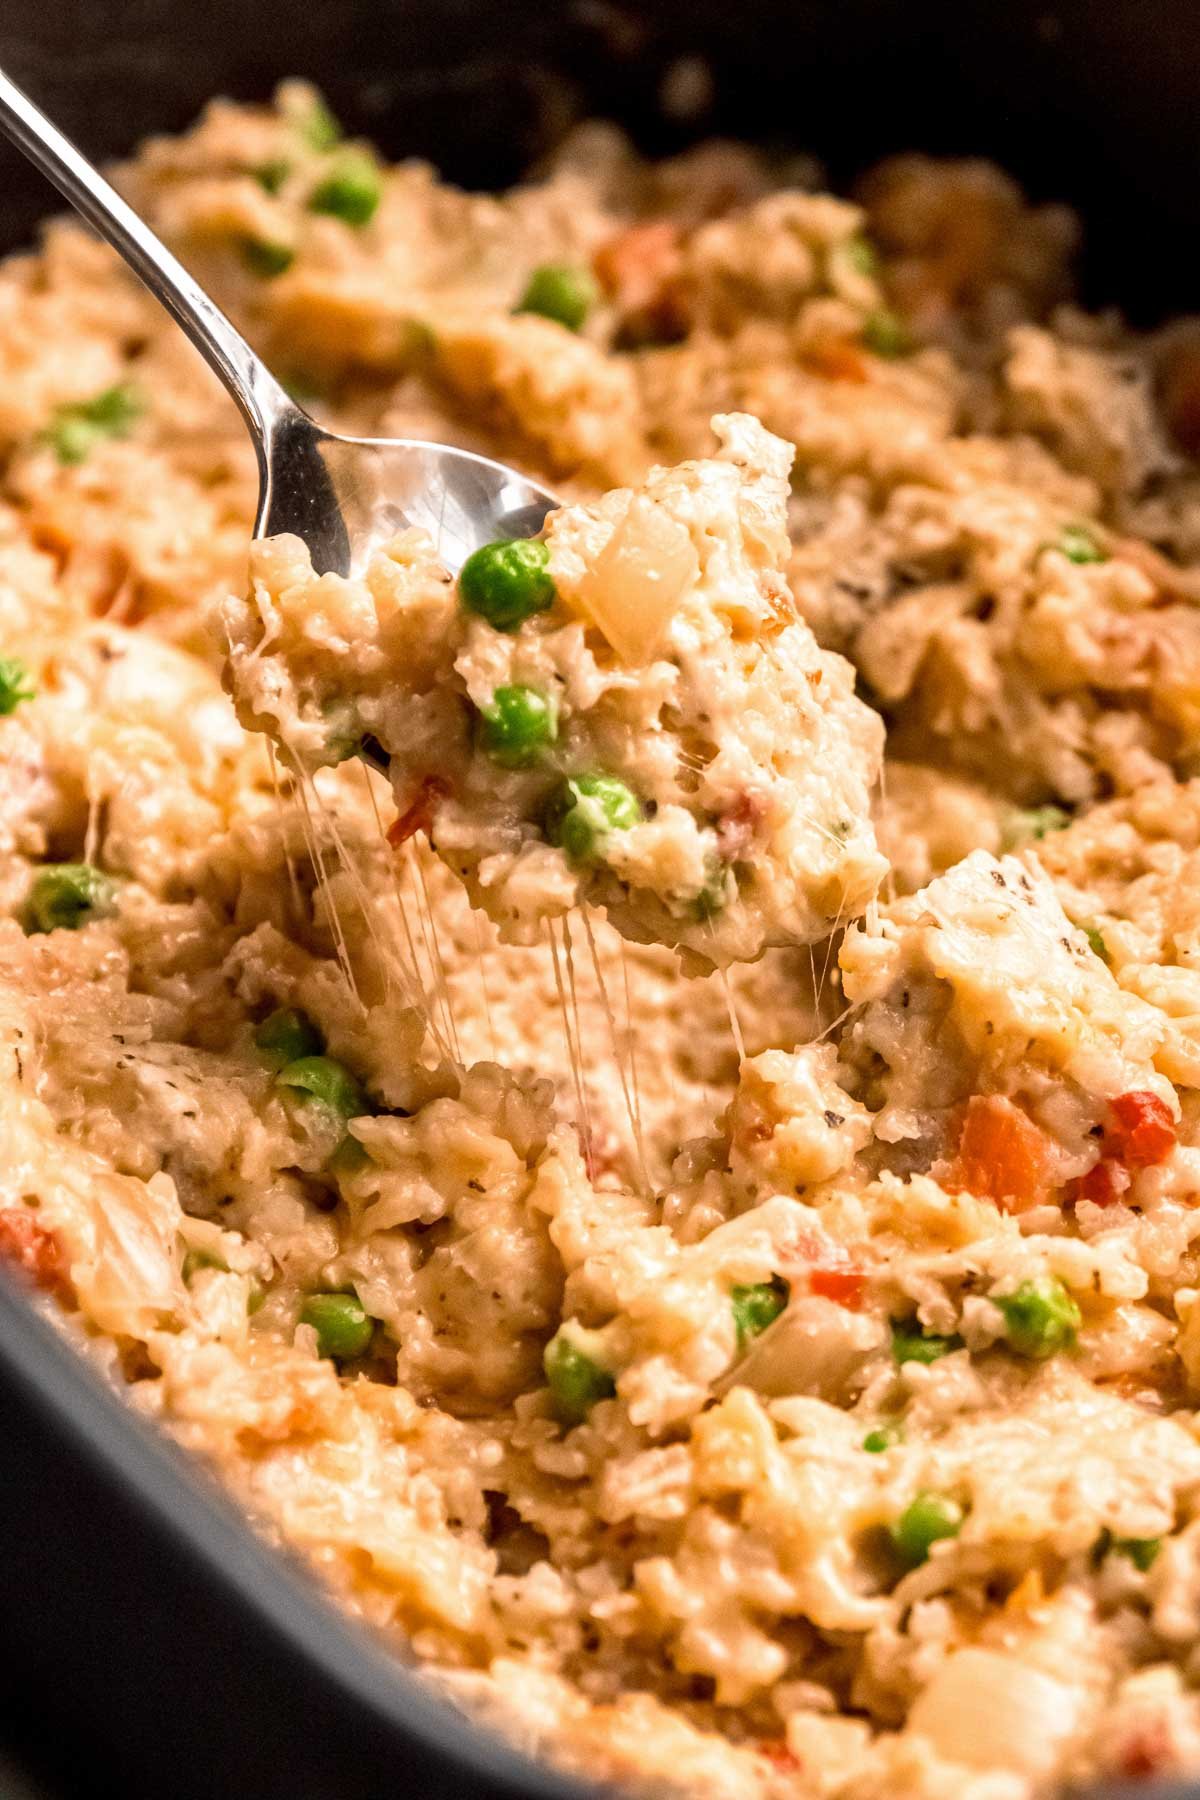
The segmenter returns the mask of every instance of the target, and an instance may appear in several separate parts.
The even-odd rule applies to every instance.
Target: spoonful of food
[[[364,569],[372,552],[409,526],[425,530],[446,567],[455,575],[472,552],[489,542],[535,535],[556,503],[552,495],[509,467],[452,446],[415,440],[346,437],[325,430],[297,405],[218,307],[142,219],[15,83],[0,70],[0,128],[118,253],[171,314],[226,387],[242,413],[256,448],[260,486],[254,533],[257,538],[292,532],[305,542],[317,573],[355,574]]]

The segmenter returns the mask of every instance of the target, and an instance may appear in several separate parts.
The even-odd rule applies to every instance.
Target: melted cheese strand
[[[269,738],[264,738],[269,774],[277,809],[280,815],[281,841],[290,894],[296,919],[303,917],[303,907],[295,861],[291,851],[285,822],[283,818],[283,801],[278,763],[274,742]]]
[[[452,1046],[444,1037],[436,1012],[435,1002],[431,999],[421,971],[419,954],[402,888],[400,873],[400,858],[394,854],[387,859],[393,895],[409,951],[412,988],[417,997],[416,1004],[425,1022],[427,1030],[439,1055],[454,1061]],[[363,774],[379,837],[386,838],[370,770],[363,764]]]
[[[615,1016],[610,1001],[599,958],[597,946],[588,910],[582,909],[582,918],[601,1003],[608,1027],[614,1061],[630,1126],[640,1179],[645,1192],[650,1192],[651,1184],[639,1119],[633,1105],[631,1090],[624,1066]]]
[[[361,1007],[362,1003],[350,959],[348,947],[341,920],[328,880],[310,805],[309,794],[311,778],[302,772],[298,786],[306,844],[319,891],[324,898],[326,912],[329,918],[337,959],[353,998]]]
[[[424,854],[414,839],[410,860],[415,868],[419,885],[418,914],[437,993],[444,1013],[449,1041],[453,1045],[454,1060],[461,1065],[463,1059],[456,1024],[447,974],[426,877]]]
[[[553,921],[547,919],[544,923],[550,950],[560,1013],[562,1020],[578,1110],[578,1129],[581,1136],[586,1166],[591,1176],[593,1157],[590,1118],[578,1049],[573,1037],[565,989]]]

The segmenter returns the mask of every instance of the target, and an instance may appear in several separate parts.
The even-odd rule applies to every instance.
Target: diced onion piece
[[[84,1314],[107,1333],[136,1338],[155,1328],[184,1301],[186,1294],[179,1267],[178,1243],[180,1211],[172,1181],[160,1173],[145,1182],[115,1174],[103,1178],[93,1201],[96,1206],[92,1243],[72,1259],[71,1272]]]
[[[653,658],[678,603],[698,575],[698,558],[686,528],[648,497],[636,496],[591,569],[579,581],[574,598],[625,663],[642,664]]]
[[[884,1334],[881,1322],[871,1316],[855,1313],[833,1300],[816,1294],[795,1296],[773,1325],[753,1341],[733,1371],[736,1382],[769,1397],[803,1394],[841,1401],[868,1357],[879,1348]]]
[[[1063,1746],[1076,1728],[1081,1697],[1078,1690],[1003,1653],[970,1646],[950,1656],[916,1700],[908,1717],[908,1731],[929,1740],[943,1758],[978,1769],[1011,1771],[1033,1779],[1044,1779],[1055,1772]]]

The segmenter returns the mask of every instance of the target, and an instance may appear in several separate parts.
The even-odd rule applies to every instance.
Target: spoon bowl
[[[510,467],[457,447],[419,440],[346,437],[324,429],[292,400],[236,328],[142,219],[15,83],[0,70],[0,127],[120,255],[172,315],[235,399],[254,441],[261,482],[254,537],[293,532],[306,543],[317,573],[358,574],[374,552],[404,529],[425,530],[448,570],[455,575],[473,550],[498,539],[534,536],[556,503],[553,495]]]
[[[470,554],[486,542],[536,535],[555,502],[550,494],[504,464],[454,447],[420,440],[353,438],[327,432],[295,405],[271,421],[265,459],[260,463],[260,501],[255,526],[256,538],[290,531],[305,540],[317,573],[361,574],[372,554],[405,529],[419,528],[429,535],[449,572],[456,573]]]

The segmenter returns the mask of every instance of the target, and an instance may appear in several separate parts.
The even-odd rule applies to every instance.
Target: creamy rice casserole
[[[262,109],[214,103],[188,135],[147,144],[119,181],[317,417],[349,431],[445,438],[516,463],[562,496],[539,541],[488,546],[453,577],[418,533],[401,535],[356,579],[316,574],[299,539],[250,543],[256,466],[235,410],[174,327],[109,251],[66,220],[0,273],[0,1251],[104,1376],[226,1481],[253,1521],[443,1690],[536,1753],[644,1791],[741,1800],[1034,1800],[1096,1780],[1200,1773],[1200,320],[1140,333],[1071,301],[1075,223],[982,163],[892,159],[847,200],[823,193],[814,169],[720,142],[656,165],[595,124],[510,195],[472,196],[346,139],[315,92],[293,82]]]

